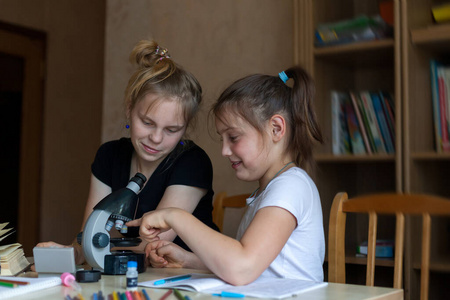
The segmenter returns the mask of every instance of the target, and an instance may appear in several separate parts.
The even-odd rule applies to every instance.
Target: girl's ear
[[[286,133],[286,122],[283,116],[276,114],[270,119],[270,126],[271,130],[272,138],[275,141],[279,141],[283,138]]]

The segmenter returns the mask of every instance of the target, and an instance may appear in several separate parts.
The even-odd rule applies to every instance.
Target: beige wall
[[[41,222],[41,240],[53,240],[68,244],[79,231],[89,185],[90,164],[101,141],[101,119],[103,80],[105,1],[75,0],[0,0],[0,21],[46,32],[47,36],[45,93],[43,134]]]
[[[194,74],[201,83],[204,93],[204,110],[206,111],[224,88],[238,78],[253,73],[265,73],[275,75],[293,64],[293,1],[259,0],[199,0],[185,1],[177,0],[155,1],[133,1],[107,0],[107,21],[106,28],[104,108],[102,137],[103,141],[117,138],[126,133],[122,126],[125,124],[122,105],[124,89],[133,69],[128,61],[129,54],[135,43],[143,38],[154,38],[163,46],[168,48],[173,59]],[[256,187],[255,183],[245,183],[237,180],[228,161],[220,155],[220,142],[212,139],[206,128],[206,114],[204,113],[197,122],[197,131],[190,136],[206,150],[212,160],[214,168],[214,188],[216,192],[226,191],[230,194],[250,192]]]
[[[121,0],[92,1],[88,0],[0,0],[0,20],[44,31],[48,33],[47,70],[45,105],[41,239],[67,243],[78,232],[88,191],[90,166],[99,143],[125,135],[122,103],[125,86],[133,69],[128,60],[129,54],[135,43],[143,38],[153,38],[169,49],[171,56],[199,79],[204,91],[204,110],[206,111],[224,88],[237,78],[256,72],[275,74],[291,66],[293,62],[293,2],[286,0]],[[199,116],[197,130],[191,137],[209,153],[214,166],[214,188],[216,192],[225,190],[230,194],[249,192],[256,188],[256,184],[239,182],[229,164],[220,154],[220,143],[209,136],[206,126],[206,113]]]

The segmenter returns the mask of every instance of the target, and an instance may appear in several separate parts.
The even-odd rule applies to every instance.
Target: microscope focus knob
[[[95,234],[92,240],[94,247],[99,248],[105,248],[109,243],[109,236],[104,233],[100,233],[100,232]]]

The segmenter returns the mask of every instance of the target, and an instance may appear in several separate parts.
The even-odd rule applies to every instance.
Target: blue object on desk
[[[233,298],[243,298],[246,296],[243,294],[229,292],[223,291],[219,294],[212,294],[212,296],[226,297]]]
[[[183,275],[175,277],[168,278],[155,281],[153,284],[155,285],[159,285],[171,282],[174,282],[187,279],[191,277],[191,275],[189,274],[187,275]]]

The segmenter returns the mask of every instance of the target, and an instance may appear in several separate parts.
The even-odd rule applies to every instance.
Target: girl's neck
[[[132,162],[131,160],[130,176],[134,176],[138,172],[142,174],[147,178],[147,182],[158,166],[160,162],[158,159],[158,161],[150,162],[145,162],[139,159],[135,152],[134,154],[133,152]]]
[[[288,170],[289,169],[295,166],[295,163],[292,161],[278,165],[276,169],[274,168],[272,169],[277,170],[272,176],[272,174],[268,174],[265,179],[260,180],[260,187],[257,189],[256,194],[259,195],[262,191],[266,189],[267,186],[272,180]]]

